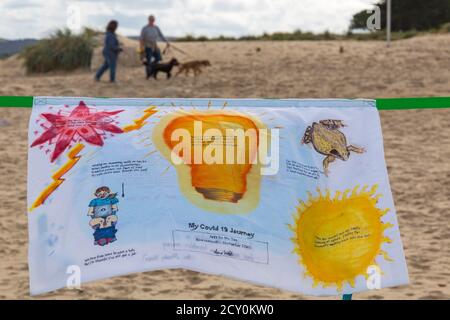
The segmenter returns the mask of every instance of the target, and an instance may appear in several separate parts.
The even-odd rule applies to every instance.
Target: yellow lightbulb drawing
[[[217,110],[180,110],[169,114],[161,119],[153,131],[153,140],[156,147],[173,165],[177,171],[179,184],[182,192],[192,203],[206,210],[221,213],[247,213],[255,209],[259,201],[259,194],[260,174],[258,161],[254,162],[258,149],[258,133],[261,128],[265,128],[260,122],[249,115],[233,111]],[[179,129],[184,129],[192,139],[188,155],[176,149],[180,141],[173,141],[173,133]],[[247,136],[240,146],[235,137],[231,137],[227,134],[229,129],[235,130],[240,129],[245,132],[252,129],[255,135],[256,148],[252,148],[252,140]],[[204,157],[204,153],[210,153],[213,147],[215,156],[222,157],[223,161],[216,163],[207,163]],[[177,164],[173,162],[174,151],[177,157],[184,159],[186,164]],[[234,163],[227,162],[227,157],[230,150],[233,155]],[[200,164],[195,158],[195,154],[200,148],[201,154]],[[216,138],[208,138],[208,132],[216,132]],[[201,127],[200,132],[198,130],[199,122]],[[223,136],[217,140],[217,135]],[[238,162],[239,157],[244,161]]]
[[[367,191],[367,185],[358,192],[359,185],[351,191],[347,190],[343,193],[337,191],[333,199],[328,190],[325,195],[318,189],[319,196],[313,197],[310,192],[307,202],[300,201],[294,216],[294,223],[288,227],[293,231],[295,236],[291,238],[295,246],[294,252],[299,255],[299,263],[304,266],[305,276],[312,277],[314,287],[320,284],[325,287],[336,286],[339,291],[346,282],[353,287],[357,276],[366,276],[367,268],[371,265],[376,265],[375,258],[381,254],[386,260],[391,261],[386,252],[381,249],[382,244],[393,242],[388,237],[384,236],[384,230],[393,226],[389,223],[383,223],[381,219],[390,209],[383,210],[376,207],[377,202],[381,194],[376,194],[377,184]]]

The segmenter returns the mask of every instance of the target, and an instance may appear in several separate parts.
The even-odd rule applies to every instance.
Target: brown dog
[[[202,68],[204,67],[211,66],[211,63],[207,60],[194,60],[196,61],[191,61],[181,64],[177,73],[176,76],[183,72],[186,76],[189,74],[190,70],[192,70],[194,74],[194,76],[196,76],[202,72]]]

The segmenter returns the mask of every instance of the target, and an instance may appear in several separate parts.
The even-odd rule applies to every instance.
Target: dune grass
[[[91,63],[93,52],[95,46],[94,37],[95,33],[89,29],[85,29],[81,34],[75,34],[67,29],[56,31],[53,35],[46,39],[41,40],[35,44],[25,49],[21,54],[24,59],[24,63],[27,73],[44,73],[52,71],[72,71],[81,68],[89,68]]]

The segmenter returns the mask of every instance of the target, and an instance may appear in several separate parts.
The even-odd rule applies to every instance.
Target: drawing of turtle
[[[328,176],[329,170],[328,171],[329,164],[337,159],[345,161],[349,159],[350,152],[361,153],[365,152],[365,148],[356,147],[352,145],[347,145],[346,136],[338,129],[345,126],[342,120],[331,120],[321,120],[318,122],[313,122],[311,126],[308,126],[302,139],[302,144],[312,143],[313,147],[317,152],[326,156],[323,162],[323,167],[325,175]]]

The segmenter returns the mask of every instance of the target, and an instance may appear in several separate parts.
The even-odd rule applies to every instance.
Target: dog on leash
[[[178,66],[179,62],[174,58],[173,58],[167,63],[154,63],[154,62],[149,64],[148,62],[144,61],[143,64],[146,65],[147,77],[148,80],[151,76],[152,77],[157,80],[157,75],[160,71],[166,73],[168,80],[171,76],[171,72],[174,66]]]
[[[179,70],[176,75],[177,76],[181,73],[183,73],[187,76],[191,70],[193,71],[194,75],[195,76],[199,75],[202,71],[202,68],[209,66],[211,66],[211,63],[207,60],[194,60],[196,61],[191,61],[184,63],[183,63],[179,66]]]

